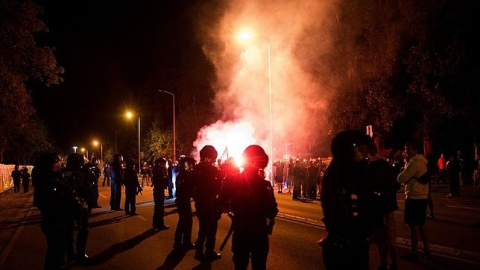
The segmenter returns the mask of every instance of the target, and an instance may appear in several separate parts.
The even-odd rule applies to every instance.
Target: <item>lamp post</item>
[[[271,74],[271,48],[269,43],[267,44],[268,52],[268,78],[269,98],[269,126],[270,156],[270,180],[273,181],[273,151],[273,128],[272,107],[272,95]]]
[[[272,85],[271,62],[271,48],[270,43],[267,43],[268,75],[268,83],[269,105],[269,137],[270,157],[269,161],[270,173],[270,180],[273,181],[273,128],[272,105]],[[245,42],[249,42],[252,38],[252,34],[250,32],[246,31],[242,31],[239,35],[240,39]]]
[[[100,161],[103,162],[103,144],[100,143],[100,153],[101,151]],[[96,140],[94,141],[93,142],[94,146],[98,146],[99,142]]]
[[[138,164],[139,168],[138,169],[138,173],[140,173],[141,161],[141,126],[141,119],[139,115],[138,116]],[[131,112],[127,112],[126,115],[126,117],[130,119],[131,117],[132,119],[133,115]]]
[[[172,112],[173,118],[173,162],[177,161],[176,160],[176,128],[175,121],[176,123],[175,112],[175,96],[173,93],[166,91],[162,90],[158,90],[158,92],[167,94],[172,95],[173,101],[173,108]]]

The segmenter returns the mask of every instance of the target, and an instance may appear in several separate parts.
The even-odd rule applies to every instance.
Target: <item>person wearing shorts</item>
[[[405,144],[405,151],[406,155],[409,160],[404,170],[397,176],[397,181],[405,185],[405,198],[404,221],[409,227],[410,231],[411,249],[409,253],[404,254],[401,258],[405,260],[415,261],[419,258],[418,248],[419,234],[422,239],[424,250],[424,256],[428,258],[430,254],[427,231],[425,224],[427,203],[429,191],[429,183],[425,184],[420,183],[417,179],[419,178],[427,172],[427,160],[419,151],[420,148],[418,143],[413,142]]]

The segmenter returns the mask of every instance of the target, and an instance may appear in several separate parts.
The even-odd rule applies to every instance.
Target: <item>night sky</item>
[[[165,114],[164,118],[171,117],[171,96],[157,94],[157,87],[168,86],[159,82],[166,74],[165,70],[176,69],[183,51],[200,50],[186,47],[193,43],[189,22],[182,15],[186,8],[182,1],[143,1],[139,3],[127,1],[36,1],[45,8],[42,17],[50,31],[40,41],[54,48],[58,63],[65,69],[64,80],[60,85],[34,91],[34,101],[40,117],[46,121],[53,138],[64,152],[72,151],[72,145],[90,147],[92,139],[100,139],[104,144],[112,146],[116,131],[119,141],[135,139],[137,121],[129,122],[122,115],[129,108],[140,112],[144,124],[151,121],[154,117],[148,107],[153,105],[142,101],[156,99],[155,104]],[[165,121],[165,125],[171,125],[171,121]]]
[[[60,1],[36,0],[45,9],[42,18],[49,29],[48,33],[39,35],[39,44],[54,47],[58,63],[65,69],[64,82],[48,89],[38,88],[33,90],[34,104],[41,119],[45,121],[60,152],[70,153],[73,146],[90,147],[94,138],[100,140],[105,147],[113,148],[116,133],[119,151],[129,151],[135,157],[136,137],[136,121],[127,121],[123,115],[128,108],[142,116],[142,139],[153,121],[157,121],[162,128],[171,128],[172,96],[157,93],[158,89],[170,91],[176,95],[177,128],[182,126],[204,135],[209,132],[220,131],[225,127],[237,128],[250,120],[254,132],[255,142],[268,148],[268,112],[266,43],[271,53],[273,100],[273,130],[278,157],[286,144],[322,144],[326,154],[329,150],[329,140],[322,141],[316,136],[325,131],[330,99],[345,79],[345,73],[354,78],[356,70],[344,72],[350,55],[336,55],[339,37],[349,36],[353,53],[363,45],[355,38],[356,17],[346,20],[350,6],[346,1],[279,1],[272,5],[272,1],[201,1],[116,1],[112,0]],[[459,12],[445,12],[444,21],[452,25],[451,31],[470,38],[469,30],[476,29],[471,21],[479,22],[476,13],[454,1],[438,1],[457,8]],[[256,43],[247,48],[233,42],[233,33],[248,24],[257,30]],[[405,26],[408,17],[397,23],[395,16],[385,16],[385,36],[400,37]],[[414,131],[407,114],[403,122],[396,123],[391,137],[400,147],[404,142],[406,129],[412,135]],[[379,60],[362,58],[375,73],[384,67],[376,64],[389,60],[378,54]],[[396,50],[397,42],[390,44],[379,42],[379,48]],[[338,7],[343,8],[344,18],[335,17]],[[177,137],[186,138],[185,134],[177,133]],[[471,15],[465,18],[461,12],[467,12]],[[453,140],[463,142],[461,135]],[[456,134],[449,130],[442,133]],[[444,141],[452,140],[445,135]],[[197,142],[197,147],[205,142]],[[355,96],[348,92],[347,97]]]

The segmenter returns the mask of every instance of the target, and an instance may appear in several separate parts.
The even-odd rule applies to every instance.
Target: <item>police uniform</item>
[[[209,256],[218,257],[219,255],[214,252],[218,222],[217,203],[216,198],[221,186],[221,181],[217,167],[208,162],[201,162],[195,166],[193,171],[194,175],[195,197],[195,205],[196,213],[199,223],[198,237],[195,244],[199,255],[203,252],[204,245],[206,250],[205,256]]]
[[[223,209],[227,208],[231,211],[233,234],[232,244],[233,260],[236,269],[247,269],[251,257],[252,269],[266,269],[267,258],[269,251],[269,236],[272,232],[274,219],[278,213],[277,204],[271,184],[262,177],[263,171],[268,162],[268,158],[263,149],[259,146],[254,145],[253,148],[253,153],[247,151],[253,147],[247,148],[246,153],[250,155],[259,155],[263,165],[258,167],[246,164],[244,172],[229,177],[222,189],[219,195],[219,202]],[[258,156],[247,156],[244,152],[244,159],[251,163]]]
[[[44,265],[44,269],[61,269],[66,253],[67,231],[71,220],[70,215],[74,199],[72,191],[60,172],[56,172],[52,171],[53,164],[58,160],[58,156],[52,152],[48,154],[43,154],[35,164],[35,179],[37,179],[34,191],[36,205],[42,214],[41,227],[46,239],[47,245],[47,251]]]
[[[110,202],[111,210],[117,211],[121,211],[120,205],[121,201],[121,186],[123,182],[123,170],[121,162],[121,156],[118,156],[112,163],[110,167],[111,192]]]
[[[127,166],[124,173],[125,198],[125,204],[124,208],[127,215],[129,214],[134,215],[136,214],[136,196],[138,192],[141,188],[139,183],[137,173],[134,168],[134,161],[129,159],[127,162]]]
[[[154,167],[152,171],[152,184],[154,188],[153,193],[154,202],[153,225],[153,229],[169,229],[164,223],[164,218],[165,210],[164,206],[165,194],[165,190],[168,184],[168,178],[166,166],[166,160],[162,158],[155,161]]]
[[[359,269],[369,270],[369,251],[368,238],[370,231],[370,199],[369,184],[367,178],[366,168],[367,162],[356,159],[360,156],[357,146],[362,145],[370,145],[371,139],[360,131],[349,130],[341,132],[334,137],[331,148],[333,157],[322,182],[321,197],[321,204],[324,216],[324,221],[328,234],[321,244],[323,245],[323,256],[326,269]]]
[[[178,168],[182,167],[179,172],[176,178],[176,198],[175,203],[177,207],[179,217],[177,226],[175,231],[174,240],[174,248],[178,248],[182,247],[189,248],[193,247],[191,240],[192,226],[193,220],[192,216],[191,199],[193,196],[194,189],[193,184],[193,173],[191,170],[187,170],[183,168],[183,164]],[[190,158],[191,165],[193,166],[194,160]],[[186,162],[186,159],[182,159],[179,163]]]
[[[77,262],[82,264],[85,263],[88,257],[85,252],[89,232],[88,223],[88,214],[92,207],[92,191],[91,184],[94,180],[94,176],[89,172],[87,167],[83,165],[83,155],[72,153],[67,159],[67,165],[63,173],[63,176],[68,183],[72,191],[73,191],[74,201],[72,208],[72,213],[67,234],[67,256],[73,256]],[[76,238],[74,236],[74,230],[75,224],[78,230]],[[73,246],[75,242],[75,252],[73,252]]]

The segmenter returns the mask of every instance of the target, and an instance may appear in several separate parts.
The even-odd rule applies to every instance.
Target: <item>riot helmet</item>
[[[263,169],[267,166],[269,159],[268,155],[267,155],[262,147],[258,145],[250,145],[245,149],[243,153],[244,167],[250,167],[258,169]]]
[[[180,170],[192,169],[195,164],[195,160],[191,157],[185,157],[184,155],[184,157],[180,159],[178,164]]]
[[[159,158],[154,161],[154,166],[157,167],[161,165],[162,164],[166,164],[166,162],[167,162],[165,158]]]
[[[100,160],[96,157],[93,157],[91,161],[92,165],[99,165],[100,164]]]
[[[217,157],[218,154],[215,148],[211,145],[205,145],[200,151],[200,156],[202,160],[206,158],[209,158],[213,160],[214,162]]]
[[[85,163],[84,157],[82,154],[78,153],[71,153],[67,158],[67,167],[69,167],[75,169],[81,168]]]
[[[114,162],[119,163],[123,162],[123,157],[120,153],[116,153],[113,157]]]
[[[135,161],[131,158],[127,159],[125,162],[127,167],[132,168],[135,166]]]
[[[333,158],[338,161],[345,162],[355,162],[355,155],[358,150],[355,150],[360,146],[370,147],[372,141],[370,137],[359,130],[346,130],[340,132],[336,135],[332,141],[331,146],[331,150]]]

